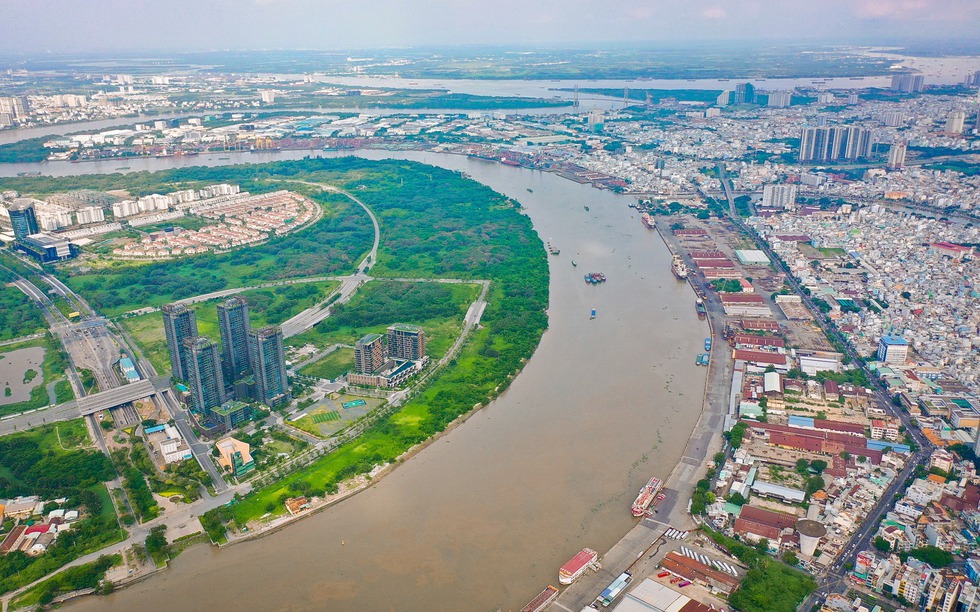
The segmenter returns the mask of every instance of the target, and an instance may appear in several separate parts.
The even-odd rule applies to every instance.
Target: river
[[[540,236],[562,250],[551,258],[549,329],[523,371],[501,397],[361,494],[271,536],[221,549],[199,545],[182,554],[166,572],[105,598],[85,598],[68,606],[74,610],[174,609],[199,610],[231,607],[270,610],[468,610],[517,609],[556,577],[558,567],[585,545],[607,551],[634,523],[628,509],[637,490],[653,474],[665,479],[681,455],[701,409],[705,370],[692,365],[708,329],[695,315],[691,290],[671,276],[669,254],[657,234],[644,228],[624,197],[571,182],[550,174],[445,154],[363,152],[365,158],[398,156],[461,171],[524,204]],[[63,164],[53,175],[101,171],[98,164]],[[601,286],[587,286],[581,276],[588,271],[603,271],[610,280]],[[175,166],[178,159],[148,159],[149,170]],[[302,151],[267,154],[278,160],[303,155]],[[245,155],[251,161],[265,161],[265,156]]]

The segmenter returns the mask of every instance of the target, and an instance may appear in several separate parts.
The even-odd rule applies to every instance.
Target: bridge
[[[150,380],[140,380],[140,381],[86,396],[76,400],[79,411],[82,416],[86,416],[154,395],[158,391]]]

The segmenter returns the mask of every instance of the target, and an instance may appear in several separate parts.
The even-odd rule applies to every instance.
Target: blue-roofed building
[[[127,357],[124,357],[119,360],[119,366],[122,373],[126,378],[128,383],[138,382],[141,378],[131,359]]]
[[[904,338],[894,335],[885,335],[880,339],[877,354],[877,359],[885,363],[900,364],[904,364],[908,357],[909,347],[908,343]]]

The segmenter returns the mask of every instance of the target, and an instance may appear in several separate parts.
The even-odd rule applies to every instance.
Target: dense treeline
[[[43,606],[52,602],[56,597],[74,591],[99,587],[108,569],[109,569],[122,560],[118,555],[112,556],[102,556],[93,562],[70,568],[43,582],[32,588],[23,596],[17,600],[15,607],[36,603]]]
[[[0,285],[0,342],[29,335],[45,328],[45,324],[41,310],[18,289],[12,286]],[[0,270],[0,283],[10,282],[4,273]]]
[[[63,531],[42,556],[33,557],[19,551],[0,556],[0,594],[19,588],[36,580],[77,558],[96,551],[125,537],[125,532],[118,527],[114,518],[96,516],[74,523],[71,530]]]
[[[78,450],[58,452],[42,450],[38,442],[28,435],[13,435],[0,438],[0,465],[11,473],[12,478],[0,478],[0,497],[35,494],[47,497],[55,497],[111,479],[114,475],[112,464],[106,456],[96,451]]]
[[[728,601],[734,609],[744,612],[794,612],[799,604],[817,587],[812,577],[767,556],[768,541],[764,539],[754,546],[738,541],[707,528],[703,528],[708,536],[750,568],[738,589],[731,594]]]
[[[458,310],[452,302],[452,291],[450,287],[437,283],[426,283],[374,282],[362,289],[351,302],[334,306],[333,314],[317,327],[323,331],[331,331],[344,327],[368,327],[403,322],[408,323],[458,315]]]
[[[240,524],[272,510],[282,512],[281,497],[294,495],[297,486],[316,494],[330,490],[347,477],[368,471],[375,465],[392,461],[406,449],[445,428],[449,422],[500,393],[533,352],[547,324],[548,276],[546,254],[527,217],[520,214],[512,201],[475,182],[462,180],[457,173],[403,161],[379,162],[352,158],[336,160],[308,160],[264,166],[280,174],[303,173],[302,180],[327,182],[345,187],[368,205],[380,219],[381,241],[377,262],[371,271],[374,276],[442,277],[491,280],[488,302],[481,324],[449,367],[427,382],[424,390],[394,414],[380,421],[357,440],[281,481],[249,496],[230,510]],[[325,325],[414,322],[433,308],[449,308],[453,300],[423,301],[427,294],[447,289],[415,283],[396,296],[379,309],[373,298],[370,316],[352,307],[338,309],[340,318]],[[223,509],[204,519],[213,538],[221,532],[216,527],[229,513]],[[405,304],[419,310],[414,316]]]
[[[547,324],[548,274],[546,252],[528,220],[512,201],[475,182],[462,179],[457,173],[412,162],[344,159],[314,159],[249,166],[199,168],[111,177],[71,177],[70,188],[126,188],[137,193],[148,186],[182,181],[238,183],[250,191],[288,188],[313,192],[288,180],[330,183],[353,192],[379,216],[381,243],[373,276],[447,277],[491,280],[488,302],[481,324],[448,368],[427,382],[423,392],[352,443],[277,484],[253,494],[232,509],[237,521],[261,515],[301,480],[311,492],[329,490],[340,480],[394,459],[411,446],[444,429],[449,422],[500,393],[533,352]],[[67,281],[107,314],[243,284],[335,272],[348,273],[371,244],[371,225],[365,214],[340,194],[319,194],[327,212],[323,220],[302,231],[223,255],[207,255],[153,264],[115,266],[104,271],[71,277]],[[411,322],[397,302],[405,299],[419,309],[444,308],[445,299],[426,304],[422,297],[441,288],[412,287],[391,299],[391,309],[373,309],[382,317]],[[69,182],[45,178],[44,187],[69,188]],[[138,498],[143,478],[126,478]]]

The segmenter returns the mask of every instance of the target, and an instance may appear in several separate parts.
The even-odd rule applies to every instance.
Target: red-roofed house
[[[784,348],[785,342],[782,338],[771,336],[761,336],[749,334],[736,334],[734,338],[734,344],[737,346],[747,346]]]
[[[734,352],[734,358],[736,361],[740,360],[766,367],[772,364],[777,370],[788,371],[788,360],[785,354],[776,353],[761,351],[756,351],[737,349]]]
[[[773,542],[777,542],[783,529],[793,529],[797,520],[796,516],[747,505],[742,508],[741,513],[734,525],[735,532],[756,540],[765,538]]]

